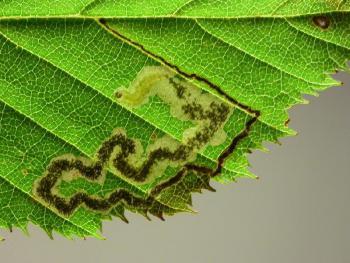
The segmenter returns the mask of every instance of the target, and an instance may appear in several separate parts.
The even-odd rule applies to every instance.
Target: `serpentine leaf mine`
[[[180,120],[193,122],[193,126],[184,131],[181,142],[167,135],[157,138],[145,150],[138,139],[129,137],[126,130],[122,127],[116,127],[112,135],[102,143],[93,160],[83,157],[78,157],[68,154],[52,159],[44,174],[34,185],[33,192],[38,198],[63,215],[69,216],[81,205],[90,210],[106,213],[121,203],[128,207],[135,208],[142,208],[146,211],[151,209],[154,205],[155,199],[163,190],[180,183],[183,178],[189,173],[196,174],[201,180],[203,188],[212,189],[209,185],[210,178],[220,173],[224,160],[234,149],[238,142],[248,134],[250,126],[257,120],[253,117],[247,124],[247,129],[235,138],[228,149],[219,157],[217,169],[211,169],[193,164],[197,154],[208,145],[221,145],[227,138],[224,127],[235,106],[223,101],[211,94],[203,91],[177,74],[162,66],[148,66],[143,68],[128,88],[118,88],[115,94],[117,102],[130,109],[135,108],[147,103],[150,97],[156,96],[169,105],[171,114]],[[163,175],[165,169],[170,166],[177,169],[178,173],[167,181],[162,182],[152,189],[146,199],[134,195],[125,189],[118,188],[102,198],[94,195],[89,195],[83,191],[79,191],[72,196],[66,197],[60,194],[59,186],[63,181],[67,182],[80,178],[103,184],[105,179],[107,170],[111,171],[117,176],[136,185],[147,183]]]

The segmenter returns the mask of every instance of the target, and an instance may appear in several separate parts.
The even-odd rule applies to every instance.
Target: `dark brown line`
[[[102,162],[98,162],[90,166],[85,164],[81,161],[74,157],[71,161],[65,159],[52,161],[47,169],[47,173],[44,177],[40,178],[38,184],[34,190],[35,194],[47,203],[53,206],[61,213],[67,216],[71,215],[81,204],[85,204],[86,207],[95,211],[106,212],[121,201],[123,201],[128,205],[134,208],[138,208],[146,212],[150,212],[154,215],[162,219],[162,214],[161,214],[152,210],[152,206],[156,204],[162,207],[166,207],[166,205],[160,203],[152,196],[148,196],[147,198],[137,197],[125,189],[117,189],[105,198],[95,198],[90,196],[83,192],[79,192],[75,194],[67,200],[64,198],[54,194],[51,191],[61,177],[63,172],[75,169],[86,179],[94,181],[105,175],[106,171],[103,171],[103,167],[109,158],[103,158]],[[110,155],[111,151],[106,154]]]
[[[244,130],[234,138],[228,148],[219,156],[218,160],[218,164],[216,170],[213,172],[212,177],[214,177],[220,174],[222,170],[224,164],[226,160],[236,149],[240,141],[241,141],[248,137],[252,127],[257,121],[259,115],[258,115],[247,122]]]
[[[150,194],[152,196],[158,196],[163,190],[172,186],[179,182],[185,175],[187,171],[185,170],[187,169],[181,169],[175,176],[169,179],[169,180],[162,183],[156,186],[153,189]]]

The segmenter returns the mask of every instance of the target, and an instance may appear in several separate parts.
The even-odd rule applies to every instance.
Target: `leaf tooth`
[[[45,231],[49,238],[52,240],[54,239],[53,234],[53,229],[51,228],[49,229],[45,229]]]
[[[120,215],[120,219],[127,224],[129,224],[129,221],[125,215],[121,216]]]
[[[193,206],[193,202],[192,195],[190,195],[189,199],[188,199],[187,203],[191,208]]]
[[[160,220],[165,221],[164,215],[162,211],[159,211],[159,213],[154,213],[154,217],[155,216],[160,219]]]
[[[19,226],[20,230],[27,236],[29,236],[28,225],[28,223],[27,223],[23,225],[21,225]]]
[[[129,221],[125,215],[124,211],[121,213],[115,215],[118,217],[124,222],[128,224],[129,222]]]
[[[216,189],[210,185],[209,181],[208,184],[204,185],[204,187],[203,188],[211,192],[216,192]]]
[[[140,211],[139,213],[143,216],[149,221],[151,221],[151,219],[148,214],[148,213],[147,209],[146,211]]]

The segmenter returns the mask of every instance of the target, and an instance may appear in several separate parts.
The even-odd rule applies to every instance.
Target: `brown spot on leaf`
[[[328,29],[330,26],[331,22],[329,17],[322,15],[317,16],[313,17],[312,22],[313,20],[314,25],[324,30]]]

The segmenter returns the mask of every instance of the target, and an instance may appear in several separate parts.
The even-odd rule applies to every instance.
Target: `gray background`
[[[1,262],[48,262],[52,263],[61,262],[107,263],[112,262],[174,262],[195,263],[199,262],[284,263],[306,262],[311,263],[350,263],[350,189],[350,118],[350,75],[340,74],[336,77],[346,82],[345,87],[333,88],[322,93],[319,98],[310,97],[311,104],[297,106],[290,111],[292,121],[290,126],[299,131],[299,136],[282,139],[283,146],[267,144],[272,153],[255,152],[250,157],[253,172],[261,176],[260,180],[240,180],[237,184],[223,185],[216,184],[217,192],[194,196],[194,206],[200,213],[196,215],[181,214],[162,222],[156,219],[149,223],[140,216],[128,214],[131,224],[127,225],[117,220],[105,223],[104,232],[108,239],[104,241],[90,239],[70,241],[56,235],[54,242],[35,226],[30,226],[30,237],[24,236],[18,229],[11,233],[0,231],[7,241],[0,243]]]

